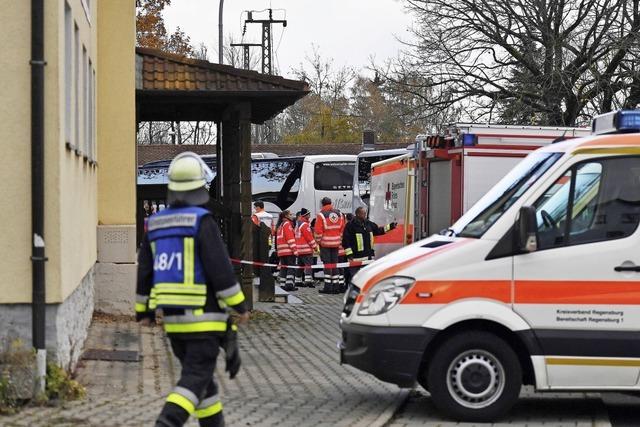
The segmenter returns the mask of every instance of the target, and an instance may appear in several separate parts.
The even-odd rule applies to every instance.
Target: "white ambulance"
[[[640,390],[640,141],[640,111],[620,111],[597,117],[593,123],[594,135],[549,145],[528,155],[443,235],[434,235],[392,253],[359,271],[348,289],[341,321],[341,361],[370,373],[383,380],[409,388],[417,382],[430,392],[435,405],[453,419],[468,421],[492,421],[507,412],[518,398],[522,384],[532,384],[538,391],[585,390]]]

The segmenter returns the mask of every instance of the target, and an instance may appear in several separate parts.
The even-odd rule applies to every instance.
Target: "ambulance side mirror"
[[[526,253],[535,252],[537,249],[537,227],[536,212],[534,208],[530,206],[523,206],[520,210],[518,218],[516,222],[516,228],[518,232],[518,246],[521,252]]]

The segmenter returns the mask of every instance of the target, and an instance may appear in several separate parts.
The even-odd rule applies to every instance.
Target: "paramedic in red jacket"
[[[317,215],[315,229],[316,239],[320,246],[320,256],[323,263],[328,264],[336,264],[338,261],[338,254],[341,243],[344,226],[344,219],[340,211],[334,208],[330,198],[324,197],[321,201],[322,209]],[[328,294],[339,293],[339,273],[337,268],[324,268],[324,287],[319,292]]]
[[[297,251],[295,241],[295,236],[293,226],[293,219],[289,210],[285,210],[280,213],[276,237],[277,253],[280,264],[279,284],[286,291],[293,291],[297,290],[294,285],[295,269],[281,266],[295,266]]]
[[[298,215],[299,216],[295,230],[296,245],[298,256],[298,265],[306,268],[297,270],[296,279],[296,286],[309,287],[314,288],[311,266],[313,262],[313,254],[317,247],[309,221],[310,215],[310,211],[303,207]]]

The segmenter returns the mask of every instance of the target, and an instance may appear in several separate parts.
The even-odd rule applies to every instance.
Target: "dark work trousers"
[[[350,277],[349,276],[349,281],[347,281],[347,284],[351,281],[356,274],[357,273],[364,267],[362,266],[355,266],[353,267],[349,267],[348,269]],[[374,259],[371,256],[367,258],[369,259],[368,260]],[[359,260],[362,260],[364,258],[359,258]]]
[[[347,284],[349,283],[347,276],[348,276],[348,267],[344,267],[346,268],[339,268],[338,271],[338,283],[340,292],[342,292],[346,291]],[[348,261],[346,256],[343,255],[338,257],[338,262],[340,263],[344,263]]]
[[[195,415],[203,414],[199,418],[200,427],[220,427],[224,425],[224,421],[218,395],[218,389],[213,376],[220,345],[221,337],[216,334],[212,333],[208,336],[196,339],[190,339],[174,336],[170,337],[171,346],[175,355],[180,361],[182,367],[180,379],[168,399],[173,395],[177,394],[191,402],[196,410]],[[187,422],[191,414],[179,404],[167,401],[164,406],[156,422],[156,427],[181,427]]]
[[[309,287],[313,287],[313,281],[311,265],[313,264],[313,254],[306,254],[304,255],[298,255],[298,266],[306,268],[302,269],[298,269],[296,273],[296,283],[305,286]]]
[[[279,283],[285,290],[289,290],[294,288],[295,273],[295,269],[291,268],[286,268],[280,267],[279,278]],[[292,255],[279,257],[279,261],[281,265],[296,266],[296,258],[293,254]]]
[[[352,271],[352,267],[345,267],[343,270],[344,274],[345,286],[348,287],[350,283],[353,276]],[[345,261],[349,261],[348,259]]]
[[[351,280],[362,267],[363,266],[359,266],[355,267],[350,267],[347,269],[349,272],[349,281]]]
[[[338,283],[339,276],[337,268],[324,268],[324,281],[325,289],[332,290],[336,290]],[[339,250],[336,246],[335,248],[321,247],[320,250],[320,255],[321,259],[324,264],[334,264],[338,262],[338,256]]]

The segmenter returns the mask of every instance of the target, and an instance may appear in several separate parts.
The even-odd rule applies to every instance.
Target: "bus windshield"
[[[500,181],[451,227],[450,231],[461,237],[480,238],[563,154],[557,153],[544,152],[540,153],[534,152],[528,156],[513,169]]]
[[[253,200],[273,203],[283,210],[295,202],[298,194],[303,162],[302,159],[293,159],[291,160],[276,160],[254,161],[251,166],[252,174],[252,186]]]

